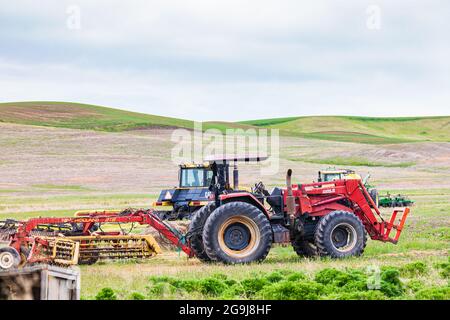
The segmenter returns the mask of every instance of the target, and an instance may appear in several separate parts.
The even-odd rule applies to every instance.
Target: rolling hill
[[[203,123],[203,129],[215,128],[223,131],[228,128],[255,129],[261,128],[274,129],[279,129],[282,135],[304,137],[302,138],[375,144],[384,144],[423,141],[450,141],[450,116],[434,117],[408,117],[386,118],[343,116],[309,116],[305,117],[297,117],[266,119],[235,122],[212,121]],[[66,102],[13,102],[9,103],[0,103],[0,122],[30,125],[117,132],[147,128],[164,127],[169,127],[193,128],[193,122],[189,120],[151,115],[92,105]]]
[[[279,129],[282,134],[286,135],[301,136],[307,138],[377,144],[410,142],[423,141],[450,141],[450,116],[434,117],[396,117],[391,118],[375,117],[335,116],[313,116],[309,117],[280,118],[272,119],[266,119],[240,122],[243,124],[272,129]]]
[[[121,131],[153,127],[178,127],[193,128],[193,122],[188,120],[144,114],[117,109],[93,105],[65,102],[14,102],[10,103],[0,103],[0,122],[13,123],[31,125],[57,127],[79,129],[86,129],[104,131]]]

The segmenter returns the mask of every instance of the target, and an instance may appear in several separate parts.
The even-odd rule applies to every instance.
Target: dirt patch
[[[98,116],[98,113],[87,110],[84,110],[80,108],[74,109],[74,107],[69,108],[65,110],[63,105],[54,105],[38,104],[40,105],[26,106],[9,106],[2,111],[2,118],[7,119],[18,119],[34,121],[38,120],[43,122],[51,120],[56,120],[56,121],[76,118],[83,117]]]

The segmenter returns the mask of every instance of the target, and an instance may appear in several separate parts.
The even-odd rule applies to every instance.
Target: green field
[[[76,129],[84,129],[104,131],[121,131],[154,127],[175,127],[192,128],[193,124],[192,121],[166,117],[145,114],[86,104],[63,102],[22,102],[0,103],[0,122],[52,127],[56,127]]]
[[[91,266],[81,266],[82,276],[82,299],[289,299],[450,299],[449,273],[450,267],[448,255],[450,248],[450,222],[447,217],[450,207],[448,200],[449,189],[429,189],[391,190],[384,191],[408,194],[416,201],[398,245],[369,240],[364,256],[340,260],[298,257],[290,247],[274,246],[265,262],[245,265],[204,264],[194,258],[189,260],[182,252],[166,251],[161,255],[146,261],[101,262]],[[56,195],[37,196],[29,193],[42,186],[36,186],[30,190],[19,193],[13,190],[0,197],[1,203],[9,208],[1,212],[0,219],[15,217],[19,219],[41,216],[70,216],[80,208],[110,209],[141,206],[154,200],[156,195],[136,194],[103,194],[76,188],[60,187],[69,195]],[[378,269],[381,280],[379,289],[369,290],[367,284],[372,277],[371,270]],[[75,208],[62,210],[43,210],[23,212],[19,209],[44,205],[59,208]],[[387,216],[392,209],[382,209]],[[134,232],[143,232],[143,228],[138,227]],[[51,185],[50,191],[56,187]]]
[[[290,135],[296,135],[306,138],[376,144],[396,143],[422,141],[450,141],[450,117],[399,117],[388,118],[341,116],[324,116],[320,117],[301,117],[245,121],[240,123],[266,128],[279,129],[283,134]]]
[[[447,200],[447,190],[435,190],[422,195],[420,190],[408,190],[417,202],[408,221],[399,243],[396,245],[370,240],[363,256],[340,260],[321,259],[317,258],[310,259],[297,257],[291,247],[273,247],[265,262],[246,265],[227,266],[220,264],[204,264],[195,259],[187,259],[183,253],[169,252],[147,261],[106,262],[90,266],[82,266],[83,278],[82,295],[84,299],[105,299],[109,298],[126,299],[331,299],[450,299],[449,273],[450,265],[448,257],[450,236],[450,227],[448,219],[449,204]],[[373,290],[367,289],[368,279],[373,268],[380,270],[381,288]]]
[[[450,117],[397,117],[387,118],[343,116],[310,116],[254,120],[237,122],[210,121],[202,123],[204,129],[217,129],[221,131],[228,129],[256,129],[260,128],[279,129],[281,134],[289,136],[298,136],[302,138],[372,144],[385,144],[424,141],[450,141]],[[162,127],[168,128],[172,127],[193,128],[193,122],[188,120],[151,115],[92,105],[66,102],[22,102],[0,103],[0,122],[77,129],[84,129],[116,132],[149,128]]]
[[[298,257],[290,246],[274,246],[264,262],[242,265],[205,264],[194,258],[189,259],[181,252],[167,250],[154,258],[143,261],[108,261],[81,267],[81,294],[83,299],[293,299],[449,299],[450,201],[450,168],[449,117],[419,118],[307,117],[295,117],[252,121],[242,123],[204,122],[204,129],[215,128],[223,131],[228,128],[250,129],[275,128],[280,129],[280,164],[277,174],[262,176],[257,165],[240,164],[240,182],[246,187],[262,180],[267,187],[284,186],[286,169],[292,169],[296,183],[307,183],[316,179],[318,171],[330,165],[355,169],[362,176],[370,174],[380,194],[405,194],[415,201],[398,245],[369,240],[363,256],[340,260]],[[0,103],[0,220],[55,216],[71,216],[78,210],[149,208],[161,190],[177,184],[177,165],[171,161],[171,130],[161,130],[181,127],[192,128],[192,121],[142,114],[90,105],[50,102]],[[369,271],[376,268],[380,273],[380,288],[368,291]],[[133,232],[150,232],[143,227],[136,227]],[[389,216],[392,208],[383,208],[382,213]]]

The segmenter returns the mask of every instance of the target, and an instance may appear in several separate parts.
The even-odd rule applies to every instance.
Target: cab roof
[[[205,160],[211,162],[232,162],[230,161],[237,162],[259,162],[268,159],[268,155],[213,155],[205,157]]]

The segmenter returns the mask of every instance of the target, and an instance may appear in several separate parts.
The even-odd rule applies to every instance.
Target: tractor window
[[[204,187],[209,186],[212,176],[212,171],[203,169],[201,168],[192,168],[187,169],[182,169],[181,176],[180,187]]]
[[[213,176],[213,171],[211,170],[207,170],[205,171],[206,173],[206,177],[205,186],[210,186],[211,184],[211,183]]]
[[[328,181],[340,180],[341,179],[341,175],[338,173],[334,174],[325,174],[324,177],[323,181],[327,182]]]

